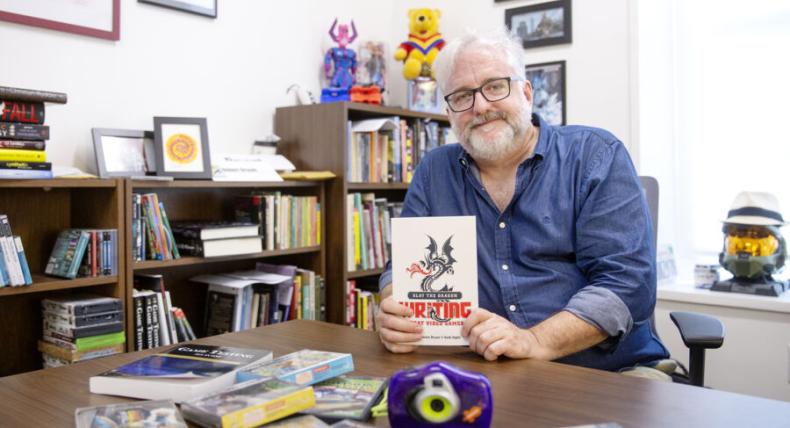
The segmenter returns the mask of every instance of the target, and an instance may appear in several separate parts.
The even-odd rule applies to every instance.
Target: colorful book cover
[[[472,309],[478,307],[476,228],[475,217],[471,216],[450,217],[392,218],[392,256],[393,296],[395,300],[412,309],[414,313],[411,319],[423,327],[423,338],[415,344],[424,345],[441,345],[452,346],[469,344],[461,335],[462,326]]]
[[[258,378],[273,377],[300,385],[310,385],[353,371],[353,360],[351,354],[312,350],[305,349],[282,356],[271,361],[250,366],[237,373],[237,381],[241,382]]]
[[[387,377],[351,376],[340,376],[324,381],[313,386],[316,399],[315,406],[302,412],[317,416],[323,419],[333,420],[344,419],[351,419],[364,421],[370,418],[370,408],[376,404],[387,382]]]
[[[76,428],[102,428],[106,427],[121,428],[158,428],[162,427],[175,428],[188,428],[174,402],[170,400],[159,400],[157,401],[141,401],[92,407],[78,408],[75,412],[75,420]]]
[[[298,386],[278,379],[266,378],[237,384],[223,391],[183,403],[181,409],[187,419],[204,426],[228,428],[239,428],[254,427],[278,420],[311,407],[315,404],[315,398],[312,387]]]
[[[27,162],[47,162],[45,150],[31,150],[7,148],[0,148],[0,161]]]

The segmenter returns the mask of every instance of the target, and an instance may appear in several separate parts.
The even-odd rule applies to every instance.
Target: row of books
[[[7,214],[0,214],[0,288],[8,286],[20,286],[32,284],[32,278],[22,243],[21,237],[13,235]]]
[[[132,249],[135,261],[150,260],[168,260],[181,258],[176,245],[163,203],[159,201],[156,193],[142,194],[133,193],[132,198]]]
[[[259,233],[263,238],[265,250],[275,250],[319,245],[321,241],[321,207],[316,196],[298,196],[282,194],[279,190],[272,192],[257,192],[236,197],[234,205],[236,221],[253,223],[258,224],[260,228]]]
[[[434,148],[448,143],[452,140],[450,128],[428,119],[415,120],[410,123],[396,116],[388,118],[370,119],[348,123],[347,151],[348,155],[346,175],[349,182],[364,182],[377,183],[398,182],[409,183],[416,166],[425,154]]]
[[[390,259],[391,245],[391,234],[390,219],[399,217],[403,206],[402,202],[390,202],[385,198],[377,198],[374,193],[348,193],[347,198],[346,228],[347,262],[347,271],[383,268]]]
[[[134,279],[133,299],[134,319],[134,332],[135,350],[149,349],[196,339],[197,338],[191,325],[184,312],[181,308],[173,306],[170,293],[165,287],[163,275],[155,274],[135,274]]]
[[[352,354],[305,349],[272,359],[273,353],[263,349],[251,349],[190,344],[178,346],[165,352],[152,355],[90,378],[90,392],[147,399],[151,401],[78,409],[75,414],[77,427],[90,427],[98,421],[102,427],[118,419],[125,420],[131,414],[147,414],[160,408],[158,422],[164,422],[163,416],[169,417],[170,426],[185,426],[182,416],[198,425],[222,427],[239,426],[259,426],[297,414],[300,419],[287,419],[287,424],[308,419],[311,426],[328,426],[323,422],[348,421],[366,421],[370,416],[371,408],[381,399],[388,378],[382,377],[348,375],[354,368]],[[175,402],[181,403],[180,411],[174,406]]]
[[[344,294],[346,297],[346,303],[345,324],[360,329],[375,331],[375,315],[378,311],[381,300],[380,293],[371,289],[367,290],[358,288],[357,280],[348,280],[345,285]]]
[[[38,348],[42,355],[43,368],[56,367],[123,352],[125,340],[123,325],[124,318],[121,299],[87,294],[44,299],[41,303],[42,309],[43,335],[38,344]]]
[[[45,269],[45,274],[70,279],[81,277],[114,276],[118,274],[118,237],[117,229],[65,229],[59,233]]]
[[[205,322],[207,336],[234,331],[239,331],[295,319],[326,320],[326,296],[324,279],[313,271],[290,265],[277,265],[259,262],[254,270],[233,272],[221,274],[208,274],[192,277],[191,281],[208,284]]]
[[[46,142],[49,138],[49,127],[44,125],[45,115],[45,106],[43,102],[66,103],[66,94],[54,92],[33,90],[0,86],[0,179],[47,179],[52,178],[52,164],[46,161]]]

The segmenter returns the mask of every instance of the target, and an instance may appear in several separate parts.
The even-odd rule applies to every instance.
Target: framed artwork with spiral
[[[182,179],[211,179],[212,176],[206,118],[172,117],[154,117],[154,138],[157,172],[157,176],[169,176]]]

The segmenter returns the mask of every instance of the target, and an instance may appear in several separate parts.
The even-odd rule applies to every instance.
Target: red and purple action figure
[[[336,18],[331,28],[329,34],[333,41],[338,44],[338,47],[334,47],[328,50],[325,56],[324,63],[324,67],[325,77],[330,81],[329,88],[334,89],[341,88],[350,89],[355,82],[354,74],[356,73],[357,63],[356,53],[351,49],[347,47],[357,38],[357,32],[353,20],[351,22],[351,27],[353,34],[349,36],[349,26],[342,24],[339,27],[336,35],[335,30],[338,21]]]

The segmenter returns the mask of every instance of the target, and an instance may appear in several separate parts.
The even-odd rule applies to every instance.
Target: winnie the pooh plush
[[[423,8],[409,10],[409,33],[408,40],[400,45],[395,54],[395,59],[404,62],[403,75],[407,80],[412,80],[420,76],[429,77],[434,77],[431,66],[435,58],[444,45],[444,40],[438,30],[438,21],[441,15],[440,10]]]

